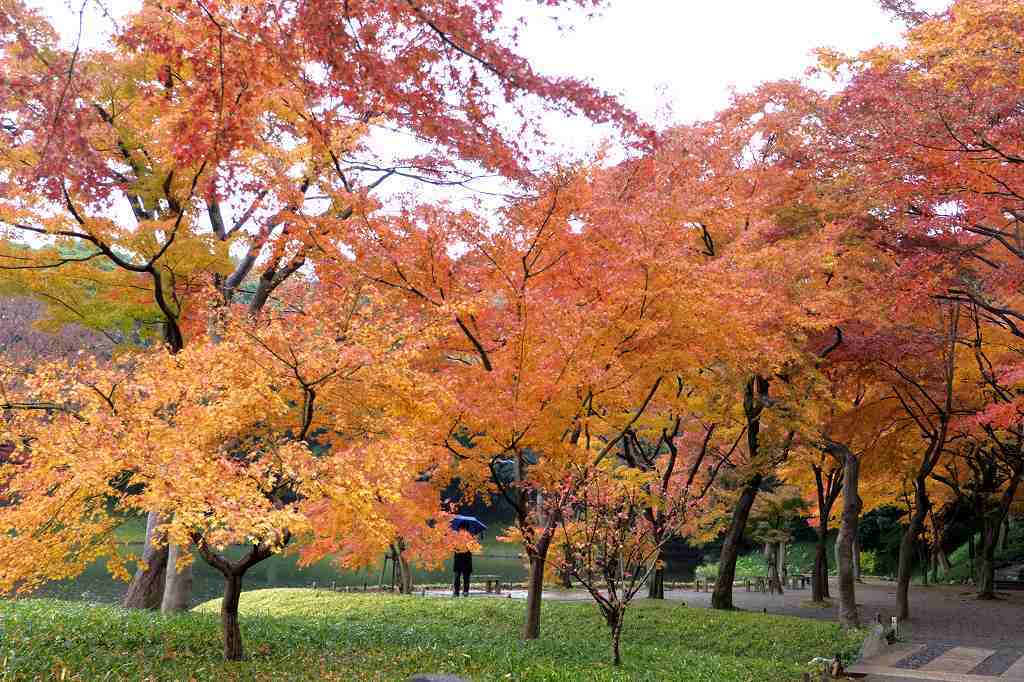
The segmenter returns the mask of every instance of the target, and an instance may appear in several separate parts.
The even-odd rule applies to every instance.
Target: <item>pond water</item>
[[[329,559],[304,567],[299,567],[297,553],[286,553],[272,557],[251,568],[244,577],[243,590],[251,590],[272,587],[309,587],[315,584],[321,588],[344,587],[360,589],[392,584],[390,561],[383,572],[381,564],[364,570],[352,570],[339,567]],[[101,602],[118,602],[124,594],[128,584],[110,577],[103,559],[88,567],[77,579],[51,583],[38,590],[34,595],[65,599]],[[499,542],[495,536],[501,533],[494,523],[482,540],[482,553],[473,557],[474,573],[497,575],[510,582],[521,582],[527,579],[526,563],[519,558],[520,546]],[[193,605],[222,596],[224,584],[222,575],[197,556],[193,566]],[[452,580],[451,559],[439,570],[429,570],[413,566],[414,585],[447,584]],[[132,519],[119,529],[119,537],[137,554],[141,554],[145,526],[141,519]],[[666,573],[669,580],[692,580],[695,562],[669,559]],[[241,547],[227,552],[235,560],[244,552]]]
[[[340,568],[328,559],[300,568],[295,554],[284,554],[271,557],[249,569],[244,578],[243,589],[250,590],[271,587],[309,587],[315,584],[320,587],[350,587],[359,589],[391,584],[391,562],[387,563],[386,572],[382,572],[382,565],[359,571]],[[101,560],[90,566],[76,579],[50,583],[33,595],[65,599],[115,603],[121,599],[127,587],[126,583],[112,578],[106,569],[105,561]],[[523,562],[515,557],[515,548],[502,546],[498,554],[473,556],[475,573],[501,575],[504,579],[514,582],[525,580],[527,572]],[[222,595],[224,584],[222,575],[198,557],[193,565],[193,603],[197,604]],[[414,585],[448,583],[452,575],[450,559],[442,569],[430,571],[414,566]]]

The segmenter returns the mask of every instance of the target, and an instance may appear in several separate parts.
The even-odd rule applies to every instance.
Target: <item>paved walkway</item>
[[[980,682],[1024,682],[1024,591],[1000,593],[1003,598],[997,601],[978,601],[969,586],[912,586],[910,593],[911,620],[901,625],[900,637],[903,642],[887,651],[883,658],[866,662],[878,666],[867,679],[873,682],[891,682],[917,680]],[[739,609],[800,617],[833,620],[837,619],[837,606],[823,608],[810,603],[810,590],[788,590],[782,596],[748,591],[740,583],[734,591],[734,603]],[[870,580],[857,586],[857,598],[862,622],[870,622],[880,615],[886,623],[896,613],[895,582]],[[692,607],[710,607],[711,592],[687,590],[667,590],[666,599],[682,601]],[[553,600],[589,600],[589,595],[583,590],[551,590],[543,598]],[[495,596],[473,591],[473,597],[525,599],[525,590],[511,590]],[[833,583],[830,587],[834,602],[838,589]],[[451,592],[432,592],[430,596],[443,596]]]

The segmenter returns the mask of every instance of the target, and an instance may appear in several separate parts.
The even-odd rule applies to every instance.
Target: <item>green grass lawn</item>
[[[523,601],[481,598],[464,600],[331,593],[300,589],[275,589],[244,593],[241,601],[243,637],[250,660],[229,664],[222,661],[217,601],[198,606],[196,613],[173,617],[80,602],[33,600],[0,602],[0,679],[130,680],[405,680],[414,672],[450,672],[474,680],[668,680],[711,682],[797,680],[812,656],[852,655],[860,644],[860,633],[842,633],[836,625],[825,622],[748,613],[726,613],[687,608],[677,602],[637,604],[628,614],[623,640],[624,665],[618,670],[609,665],[608,631],[592,603],[550,602],[544,605],[541,640],[523,643],[516,638],[524,607]]]

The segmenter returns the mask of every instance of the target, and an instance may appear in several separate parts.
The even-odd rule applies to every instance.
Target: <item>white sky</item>
[[[748,90],[762,81],[800,76],[813,62],[812,50],[817,47],[829,47],[851,52],[898,41],[902,28],[870,0],[609,0],[609,7],[596,19],[576,21],[572,33],[560,33],[536,0],[509,0],[510,10],[520,10],[531,19],[521,36],[520,53],[529,58],[542,74],[580,76],[621,97],[622,101],[648,121],[683,123],[708,117],[727,103],[731,89]],[[78,10],[86,2],[82,34],[82,47],[99,47],[111,25],[95,0],[26,0],[49,15],[69,46],[79,33]],[[573,156],[587,155],[608,132],[577,121],[545,119],[557,149]],[[100,0],[115,18],[140,5],[141,0]],[[949,0],[917,0],[924,10],[943,9]]]
[[[523,33],[521,50],[542,72],[586,76],[603,88],[621,95],[624,103],[651,120],[667,105],[674,114],[671,119],[680,122],[707,117],[726,103],[730,86],[745,90],[765,80],[797,76],[812,63],[811,50],[822,45],[852,52],[899,39],[900,28],[870,0],[610,0],[609,7],[599,18],[578,23],[573,33],[559,34],[541,10],[530,10],[538,16]],[[77,12],[83,0],[27,0],[51,16],[62,35],[72,42],[78,31]],[[83,33],[83,45],[98,45],[110,24],[90,1]],[[113,16],[120,16],[140,4],[137,0],[102,0]],[[919,6],[931,10],[947,6],[948,0],[920,0]]]

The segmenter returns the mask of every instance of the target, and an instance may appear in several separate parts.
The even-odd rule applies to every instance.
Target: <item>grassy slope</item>
[[[413,672],[452,672],[474,680],[698,680],[711,682],[797,680],[811,656],[854,653],[861,637],[824,622],[745,613],[721,613],[669,603],[639,603],[629,614],[624,640],[625,665],[617,671],[608,664],[608,634],[592,603],[545,603],[542,640],[525,644],[516,638],[524,603],[511,600],[479,599],[463,600],[352,595],[281,588],[242,594],[243,634],[251,660],[236,665],[221,662],[217,601],[198,607],[199,613],[169,618],[145,612],[129,612],[113,607],[47,600],[0,602],[0,649],[3,679],[59,678],[66,668],[64,679],[152,679],[373,680],[405,680]]]
[[[809,574],[813,571],[816,548],[816,544],[811,542],[790,544],[787,548],[787,568],[790,575],[801,574]],[[738,558],[736,568],[736,579],[742,579],[763,576],[767,575],[767,565],[762,552],[755,551]],[[715,577],[718,572],[718,563],[708,563],[698,567],[696,572],[699,577]],[[835,574],[834,555],[834,538],[829,538],[827,545],[827,556],[831,573]]]
[[[940,575],[941,579],[950,582],[959,583],[971,581],[972,571],[968,543],[964,543],[948,556],[952,567],[950,571]],[[996,562],[1024,560],[1024,524],[1017,522],[1010,531],[1006,551],[997,551]],[[980,551],[980,535],[975,538]]]

